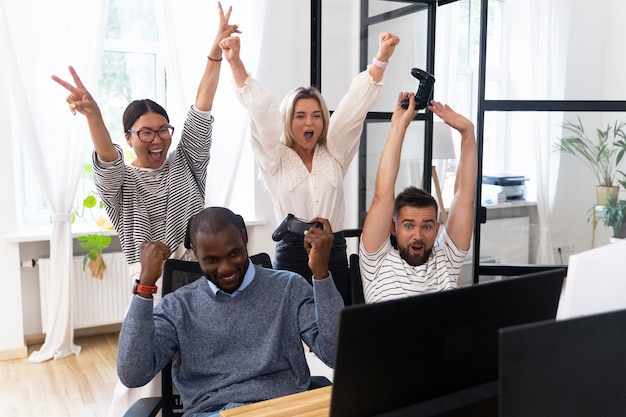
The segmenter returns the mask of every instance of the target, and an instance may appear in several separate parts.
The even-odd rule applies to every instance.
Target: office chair
[[[266,268],[271,269],[273,268],[272,263],[270,256],[267,253],[263,252],[253,255],[251,255],[250,258],[253,263],[253,264]]]
[[[350,277],[350,294],[351,296],[350,305],[362,304],[365,303],[360,271],[358,254],[350,254],[348,258],[348,268]],[[344,229],[344,236],[347,238],[351,238],[355,237],[358,239],[357,244],[357,252],[360,241],[360,237],[363,229],[358,228],[356,229]]]
[[[360,271],[359,260],[358,254],[351,254],[349,258],[350,283],[351,285],[351,295],[352,305],[360,304],[364,304],[365,302],[363,289]]]
[[[140,398],[125,412],[124,417],[154,417],[162,410],[162,417],[172,417],[182,415],[184,410],[177,390],[172,381],[172,365],[170,361],[161,372],[162,397]],[[202,277],[203,273],[198,262],[173,259],[169,259],[164,262],[162,285],[162,292],[163,296]],[[267,268],[272,268],[271,258],[266,252],[249,256],[253,264]],[[311,376],[311,383],[308,389],[313,389],[331,385],[330,380],[322,376]]]

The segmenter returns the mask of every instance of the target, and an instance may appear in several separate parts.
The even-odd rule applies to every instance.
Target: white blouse
[[[326,146],[316,146],[314,153],[311,173],[309,172],[301,159],[294,150],[284,145],[282,120],[278,101],[270,91],[249,75],[243,88],[235,88],[238,99],[248,111],[250,119],[251,139],[252,148],[266,187],[270,193],[273,203],[276,221],[280,222],[289,212],[301,219],[308,220],[318,216],[328,219],[334,233],[343,230],[345,209],[343,179],[358,149],[364,120],[368,112],[382,95],[382,82],[376,83],[368,72],[369,67],[354,78],[347,93],[341,100],[330,118]]]

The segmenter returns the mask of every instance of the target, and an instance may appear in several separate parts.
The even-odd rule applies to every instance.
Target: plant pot
[[[606,202],[607,195],[610,195],[613,200],[617,199],[619,192],[619,186],[596,186],[597,200],[597,205],[604,206]]]
[[[612,240],[619,241],[626,239],[626,223],[623,223],[616,232],[611,238]]]

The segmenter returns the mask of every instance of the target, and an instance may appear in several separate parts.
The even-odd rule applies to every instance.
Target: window
[[[450,103],[454,109],[470,118],[476,125],[476,117],[478,113],[478,88],[480,32],[480,18],[481,0],[461,0],[457,3],[459,8],[458,29],[457,68],[456,72],[454,101]],[[499,99],[506,87],[506,62],[503,58],[502,48],[503,26],[502,0],[489,0],[488,10],[487,53],[486,89],[485,94],[488,99]],[[482,158],[483,172],[492,174],[507,172],[507,161],[504,155],[508,155],[508,141],[500,141],[496,139],[503,136],[503,132],[499,130],[497,120],[487,115],[484,127],[484,148]],[[456,162],[447,165],[444,194],[444,199],[447,207],[452,199],[454,180],[456,169]],[[459,155],[459,148],[455,152]]]
[[[145,0],[129,2],[118,0],[109,0],[107,24],[102,62],[102,74],[99,81],[97,97],[105,122],[114,142],[124,147],[126,146],[121,119],[124,110],[131,101],[138,98],[149,98],[167,107],[165,93],[165,69],[159,53],[159,40],[153,4],[153,0]]]

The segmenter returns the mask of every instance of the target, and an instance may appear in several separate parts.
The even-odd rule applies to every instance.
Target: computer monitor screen
[[[557,314],[557,319],[566,319],[591,314],[611,311],[626,308],[626,241],[613,243],[576,254],[571,255],[569,259],[567,275]]]
[[[463,415],[497,416],[498,346],[498,328],[548,319],[554,319],[565,275],[565,267],[551,270],[434,293],[371,304],[363,304],[346,307],[341,313],[338,343],[334,370],[330,417],[408,416],[412,417],[440,415],[452,416],[454,411],[473,409],[481,412]]]
[[[522,417],[587,416],[620,417],[626,415],[626,356],[623,351],[626,344],[626,309],[564,320],[550,321],[505,328],[500,330],[500,378],[499,417]]]

